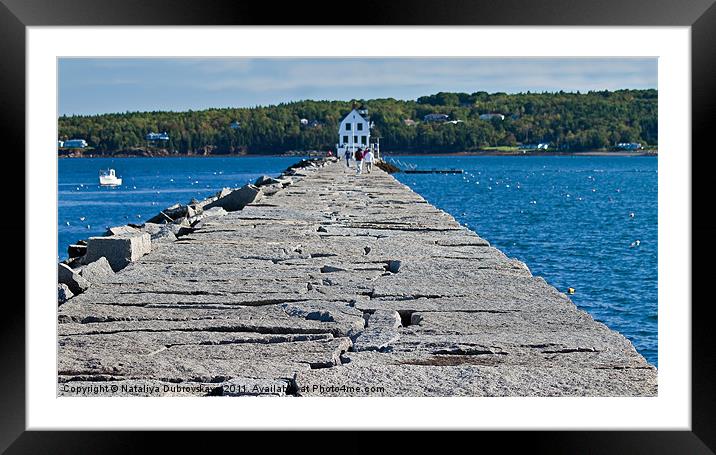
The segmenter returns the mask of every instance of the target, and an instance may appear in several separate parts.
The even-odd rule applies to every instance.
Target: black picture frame
[[[25,150],[25,32],[27,26],[198,25],[437,25],[446,26],[484,25],[615,26],[691,26],[692,98],[692,150],[709,153],[710,124],[716,117],[716,7],[713,0],[520,0],[444,0],[366,0],[363,4],[368,16],[344,15],[341,2],[257,2],[217,0],[141,0],[0,0],[0,47],[1,51],[0,90],[3,142],[6,151]],[[697,299],[692,296],[692,420],[691,431],[565,431],[504,433],[488,432],[468,436],[470,443],[486,448],[495,443],[501,450],[519,448],[537,453],[667,453],[706,454],[716,452],[716,388],[713,373],[716,362],[714,332],[708,313],[713,298]],[[165,433],[103,432],[59,432],[25,431],[25,311],[18,299],[6,298],[0,324],[0,449],[12,453],[97,453],[133,451],[151,447],[148,440],[162,438],[162,446],[170,439],[186,451],[199,447],[205,450],[207,439],[215,440],[217,436],[173,432],[168,439]],[[692,222],[692,239],[705,239],[695,251],[688,239],[673,239],[692,251],[692,283],[708,287],[710,267],[696,267],[695,256],[706,258],[714,254],[712,236],[716,231],[715,222]],[[272,449],[276,442],[293,443],[307,450],[321,450],[322,445],[333,450],[368,451],[365,439],[336,432],[328,436],[310,436],[309,443],[296,435],[270,437]],[[708,175],[701,179],[692,173],[692,213],[700,207],[711,207]],[[440,435],[429,435],[388,437],[404,450],[418,448],[427,440],[453,442]],[[17,234],[19,225],[24,228],[24,216],[16,216],[2,227],[6,238],[12,238],[16,249],[22,245]],[[693,171],[709,173],[708,166],[692,166],[697,153],[682,151],[689,154]],[[24,251],[6,252],[15,261],[26,256]],[[237,449],[248,448],[231,436]],[[32,241],[25,233],[25,244]]]

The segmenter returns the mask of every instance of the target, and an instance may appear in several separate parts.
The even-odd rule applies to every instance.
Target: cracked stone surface
[[[354,351],[381,351],[397,341],[401,337],[398,329],[401,325],[401,319],[400,315],[397,311],[380,309],[375,311],[369,315],[366,328],[357,335],[353,347]]]
[[[657,373],[623,336],[595,320],[541,278],[532,275],[527,265],[506,255],[379,169],[360,176],[331,161],[308,161],[288,172],[292,182],[237,211],[211,216],[205,211],[193,232],[159,246],[115,274],[108,274],[58,308],[58,396],[656,396]]]

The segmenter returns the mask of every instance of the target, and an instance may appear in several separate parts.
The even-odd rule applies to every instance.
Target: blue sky
[[[135,111],[203,109],[213,107],[246,107],[307,99],[341,100],[381,98],[411,99],[443,91],[472,93],[476,91],[501,92],[581,91],[630,88],[657,88],[657,58],[281,58],[63,58],[58,61],[59,115],[90,114]]]

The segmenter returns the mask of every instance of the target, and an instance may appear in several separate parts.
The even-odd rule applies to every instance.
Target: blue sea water
[[[66,259],[68,245],[91,236],[103,235],[108,227],[141,222],[155,215],[161,210],[176,203],[188,203],[193,197],[200,200],[213,194],[225,187],[237,187],[253,181],[261,175],[278,175],[289,166],[299,161],[302,157],[261,157],[223,158],[178,157],[174,158],[116,158],[58,159],[58,259]],[[99,169],[114,168],[118,177],[123,177],[123,185],[118,187],[100,187],[98,183]]]
[[[575,289],[572,300],[596,319],[625,335],[651,364],[657,365],[657,159],[649,157],[478,157],[471,156],[415,157],[401,156],[396,160],[419,169],[446,168],[464,169],[464,174],[394,174],[398,179],[510,256],[524,261],[535,275],[540,275],[560,290]],[[294,157],[197,158],[173,158],[60,159],[58,173],[58,259],[66,258],[67,245],[94,235],[102,235],[107,227],[145,220],[171,204],[207,197],[224,187],[244,185],[262,175],[276,175],[301,158]],[[98,169],[113,167],[125,181],[119,188],[99,188]]]

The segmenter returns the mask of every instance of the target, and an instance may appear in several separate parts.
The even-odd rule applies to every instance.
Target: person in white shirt
[[[366,169],[369,174],[372,170],[373,163],[374,161],[374,157],[373,153],[371,149],[367,149],[364,155],[363,159],[366,165]]]

